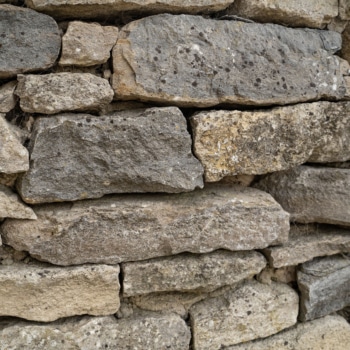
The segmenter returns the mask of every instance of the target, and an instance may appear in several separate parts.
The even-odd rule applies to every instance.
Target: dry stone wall
[[[346,0],[258,0],[146,0],[8,0],[0,0],[0,349],[86,350],[105,349],[201,350],[240,349],[348,350],[350,340],[350,2]]]

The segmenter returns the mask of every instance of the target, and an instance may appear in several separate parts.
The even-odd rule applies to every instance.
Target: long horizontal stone
[[[326,316],[326,317],[305,323],[299,323],[297,326],[265,339],[245,343],[225,348],[225,350],[285,350],[289,349],[298,350],[312,349],[323,350],[348,350],[350,339],[350,326],[345,319],[339,316]]]
[[[310,223],[314,222],[334,224],[350,226],[350,169],[346,169],[323,167],[300,166],[290,170],[279,172],[268,175],[257,183],[256,187],[271,194],[291,216],[291,221],[303,223]]]
[[[250,281],[216,298],[207,299],[196,304],[190,309],[191,325],[193,336],[193,346],[194,350],[214,350],[255,339],[269,336],[295,324],[298,313],[298,296],[296,292],[287,285],[276,283],[269,285],[261,284],[255,281]]]
[[[171,257],[161,258],[146,261],[122,263],[123,287],[123,296],[127,297],[137,295],[147,294],[155,292],[186,291],[208,292],[226,285],[230,285],[238,282],[244,279],[250,278],[259,273],[266,265],[266,260],[260,253],[254,252],[231,252],[222,250],[203,255],[194,255],[184,254]]]
[[[49,322],[64,317],[87,314],[97,316],[108,315],[117,312],[119,305],[119,266],[98,265],[60,268],[42,264],[23,264],[19,263],[7,266],[0,265],[0,312],[0,316],[13,316],[36,321]]]
[[[301,294],[300,299],[300,312],[299,317],[301,321],[306,321],[321,317],[342,309],[350,303],[350,261],[349,257],[338,255],[322,258],[317,258],[301,265],[301,268],[297,275],[298,286]]]
[[[219,249],[240,250],[260,249],[272,245],[280,244],[287,241],[289,230],[289,216],[268,194],[251,188],[222,186],[207,186],[204,190],[175,195],[152,194],[148,195],[127,195],[111,196],[96,200],[89,200],[72,203],[44,205],[34,207],[38,218],[35,222],[15,220],[6,220],[1,228],[3,241],[18,250],[29,251],[32,255],[40,259],[61,265],[80,264],[88,262],[113,264],[124,261],[138,261],[157,257],[173,255],[183,252],[204,253]]]
[[[328,226],[322,225],[318,226],[314,225],[292,225],[289,236],[289,241],[280,246],[268,247],[263,250],[264,255],[267,257],[270,266],[277,268],[285,266],[297,265],[304,262],[311,260],[315,257],[332,255],[340,253],[350,253],[350,230],[343,229],[335,226]]]
[[[17,84],[17,81],[12,81],[0,86],[0,113],[7,113],[13,109],[15,107],[16,103],[16,98],[14,94],[15,89]]]
[[[171,193],[192,191],[197,187],[203,187],[203,169],[200,163],[193,155],[191,149],[191,138],[187,130],[186,119],[177,107],[168,107],[116,112],[110,115],[97,117],[85,114],[66,114],[48,118],[42,117],[35,122],[29,148],[31,160],[29,171],[23,175],[17,187],[25,202],[34,203],[69,201],[88,198],[97,198],[110,193],[153,192],[166,192]]]
[[[266,106],[276,104],[288,104],[320,99],[340,99],[345,96],[346,88],[338,57],[332,54],[341,49],[341,35],[335,32],[304,29],[294,29],[272,24],[247,23],[239,21],[214,20],[196,16],[163,14],[134,21],[123,27],[113,51],[113,86],[117,99],[155,101],[180,106],[207,107],[222,104]]]
[[[269,110],[247,111],[204,111],[196,114],[190,118],[194,139],[194,152],[204,166],[206,181],[217,181],[226,176],[245,174],[263,174],[288,169],[307,161],[320,162],[335,162],[350,159],[350,120],[349,115],[350,103],[346,102],[336,103],[322,102],[275,108]]]
[[[158,350],[158,349],[181,350],[188,349],[190,340],[190,332],[185,322],[179,317],[173,314],[163,315],[146,315],[135,318],[116,320],[113,316],[105,317],[93,317],[73,318],[48,324],[36,324],[25,322],[10,322],[2,330],[0,327],[0,336],[1,340],[0,347],[1,350],[12,349],[22,349],[55,350],[62,347],[66,350],[115,349],[121,350],[140,349]]]
[[[0,79],[6,79],[15,76],[20,73],[29,72],[48,69],[54,64],[59,55],[61,43],[61,39],[57,24],[51,17],[26,8],[4,4],[0,6],[0,33],[2,33],[0,39],[1,48],[0,63]]]

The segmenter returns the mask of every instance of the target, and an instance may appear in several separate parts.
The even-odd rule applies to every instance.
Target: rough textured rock
[[[51,202],[101,197],[107,193],[140,192],[182,192],[191,191],[197,187],[203,187],[203,169],[199,161],[191,153],[191,139],[187,129],[186,120],[179,109],[175,107],[117,112],[111,115],[98,117],[85,114],[70,114],[38,119],[35,123],[29,149],[31,156],[30,170],[22,177],[18,187],[20,194],[25,201],[31,203]]]
[[[307,321],[327,315],[335,311],[340,310],[350,304],[350,258],[342,255],[336,255],[331,257],[317,258],[301,265],[301,269],[297,274],[298,286],[301,294],[300,299],[300,312],[299,317],[301,321]]]
[[[16,131],[13,126],[8,123],[5,118],[5,115],[0,113],[0,172],[8,174],[23,172],[29,169],[29,155],[27,149],[23,147],[18,138]]]
[[[326,317],[305,323],[301,323],[289,330],[284,331],[269,338],[246,343],[225,348],[227,350],[302,350],[308,349],[321,350],[348,350],[350,339],[350,325],[341,316],[326,316]]]
[[[4,218],[30,219],[35,219],[37,218],[35,214],[31,208],[27,206],[22,203],[17,195],[9,188],[5,186],[0,184],[0,220]]]
[[[260,253],[254,252],[231,252],[222,250],[203,255],[195,255],[185,254],[169,257],[137,262],[122,263],[123,283],[123,295],[127,297],[130,296],[159,292],[180,291],[184,292],[188,291],[207,292],[211,291],[223,286],[233,284],[245,279],[250,278],[259,273],[266,265],[266,260]]]
[[[343,43],[341,52],[341,56],[349,62],[350,62],[350,25],[349,22],[342,34],[342,39]]]
[[[29,72],[47,69],[55,63],[60,51],[61,40],[57,24],[51,17],[36,12],[30,9],[9,5],[0,5],[0,31],[2,34],[0,37],[1,53],[0,60],[0,79],[9,78],[15,76],[19,73]]]
[[[104,197],[98,200],[82,201],[71,204],[53,204],[34,207],[39,220],[34,222],[29,221],[7,220],[1,227],[4,241],[18,250],[24,250],[43,260],[62,265],[79,264],[87,262],[103,263],[117,263],[123,261],[135,261],[177,254],[182,252],[203,253],[218,249],[239,250],[261,249],[271,245],[280,244],[287,241],[289,230],[289,216],[268,194],[251,188],[219,186],[207,186],[205,190],[177,195],[124,195]]]
[[[86,111],[99,110],[102,106],[111,102],[113,98],[113,92],[107,80],[88,73],[55,73],[57,74],[35,75],[19,75],[16,93],[20,98],[20,105],[23,111],[32,113],[53,114],[63,111]]]
[[[300,166],[290,170],[279,172],[268,175],[256,184],[256,187],[269,193],[274,197],[291,216],[291,221],[303,223],[311,223],[313,222],[335,224],[350,226],[350,169],[344,169],[325,167]]]
[[[306,29],[294,29],[272,24],[247,23],[238,21],[220,21],[185,15],[176,16],[165,14],[145,18],[128,24],[120,32],[118,41],[113,50],[113,85],[117,99],[132,100],[136,99],[161,102],[181,106],[207,107],[222,104],[266,105],[277,104],[288,104],[323,98],[332,99],[342,98],[346,91],[342,73],[339,68],[339,59],[331,54],[341,49],[341,37],[339,33]]]
[[[10,111],[15,107],[16,103],[16,98],[14,94],[15,89],[17,84],[17,81],[11,81],[1,86],[0,87],[0,113],[6,113]]]
[[[301,4],[300,0],[236,0],[227,13],[245,17],[260,22],[278,23],[294,27],[324,28],[330,21],[338,15],[338,0],[310,0]]]
[[[117,40],[118,34],[118,28],[110,26],[102,26],[97,23],[86,23],[78,21],[74,21],[69,23],[67,31],[62,39],[62,52],[59,63],[61,65],[65,65],[90,66],[105,63],[110,57],[110,52]]]
[[[350,122],[349,113],[350,103],[346,102],[341,103],[317,102],[257,111],[206,111],[197,113],[190,118],[194,139],[194,152],[204,166],[206,182],[217,181],[226,176],[242,174],[261,174],[288,169],[306,162],[307,160],[317,162],[345,161],[350,158]]]
[[[350,20],[350,4],[348,0],[339,0],[339,14],[341,19],[346,20]]]
[[[4,185],[9,187],[13,187],[15,184],[16,179],[18,174],[8,174],[0,173],[0,185]]]
[[[296,265],[311,260],[315,257],[321,256],[332,255],[340,253],[350,253],[350,230],[347,230],[333,226],[327,225],[292,225],[291,228],[288,242],[287,242],[280,246],[273,247],[269,247],[263,250],[264,255],[267,257],[270,265],[277,268],[292,265]]]
[[[0,305],[0,315],[21,317],[30,320],[49,322],[63,317],[86,314],[95,315],[107,315],[115,313],[119,307],[119,266],[112,266],[102,265],[59,268],[44,264],[23,264],[19,263],[7,266],[0,266],[0,297],[2,301]]]
[[[270,286],[253,281],[249,281],[241,286],[228,292],[223,295],[216,298],[207,299],[196,304],[190,309],[192,331],[193,333],[193,344],[195,350],[209,350],[222,349],[223,347],[271,335],[295,324],[298,313],[298,296],[296,292],[288,286],[283,284],[274,283]]]
[[[271,284],[272,281],[277,282],[279,282],[287,284],[296,282],[296,266],[285,266],[287,267],[275,268],[267,267],[264,269],[262,271],[256,278],[259,282],[267,284]]]
[[[139,13],[143,12],[147,14],[164,12],[175,13],[206,13],[215,12],[226,8],[235,0],[108,0],[72,0],[68,1],[56,0],[26,0],[26,5],[40,12],[44,12],[56,18],[93,18],[119,15],[126,11]]]
[[[339,33],[342,33],[345,29],[348,23],[348,21],[340,19],[339,17],[332,19],[332,21],[327,25],[327,29],[333,31],[335,31]]]

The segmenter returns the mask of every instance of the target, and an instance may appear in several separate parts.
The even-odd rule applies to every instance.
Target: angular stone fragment
[[[51,17],[47,16],[26,8],[9,5],[0,5],[0,41],[1,50],[0,61],[0,79],[13,77],[20,73],[44,70],[52,66],[59,55],[60,50],[61,40],[57,24]]]
[[[106,63],[109,58],[111,49],[117,41],[118,33],[118,28],[110,26],[102,26],[97,23],[86,23],[78,21],[74,21],[69,23],[67,31],[62,39],[62,52],[59,64],[63,66],[70,65],[85,66],[89,66]]]
[[[20,98],[20,106],[26,112],[48,114],[54,114],[63,111],[86,111],[99,110],[102,106],[111,102],[113,98],[113,92],[107,80],[88,73],[55,73],[57,74],[35,75],[19,75],[16,93]]]
[[[0,173],[0,185],[4,185],[9,187],[13,187],[15,184],[16,179],[18,174],[8,174]]]
[[[300,307],[300,312],[299,317],[301,321],[306,321],[321,317],[341,309],[350,304],[350,261],[349,256],[336,255],[323,258],[317,258],[301,265],[301,269],[297,274],[298,286],[301,294]]]
[[[36,324],[25,322],[8,322],[0,331],[0,336],[1,340],[0,347],[1,350],[12,349],[58,350],[64,343],[64,350],[116,349],[120,350],[141,349],[157,350],[161,349],[178,350],[183,350],[188,349],[190,338],[190,332],[186,324],[180,317],[171,314],[163,315],[148,314],[136,318],[117,320],[113,317],[92,317],[72,318],[48,324]]]
[[[350,20],[350,4],[348,0],[339,0],[339,14],[341,19],[346,20]]]
[[[296,282],[296,266],[289,266],[278,268],[273,268],[269,266],[262,270],[262,271],[256,278],[259,282],[267,284],[271,284],[272,281],[277,282],[279,282],[287,284]]]
[[[101,197],[105,194],[113,193],[148,192],[182,192],[191,191],[197,187],[203,187],[203,170],[199,161],[191,153],[191,139],[187,129],[186,120],[179,109],[175,107],[117,112],[111,115],[98,117],[85,114],[70,114],[38,119],[35,124],[29,148],[31,155],[30,170],[22,177],[18,187],[20,194],[25,201],[31,203],[51,202]]]
[[[300,0],[235,0],[234,4],[229,9],[227,13],[244,17],[260,22],[277,23],[294,27],[324,28],[330,21],[338,15],[338,0],[310,0],[306,1],[301,5]]]
[[[307,349],[320,350],[348,350],[350,339],[350,326],[345,319],[339,316],[326,316],[326,317],[305,323],[299,323],[297,326],[265,339],[245,343],[226,348],[224,350],[287,350],[291,349],[296,350],[303,350]]]
[[[268,175],[257,183],[256,187],[271,194],[291,216],[291,221],[303,223],[310,223],[314,222],[334,224],[350,226],[350,170],[337,168],[323,167],[300,166],[290,170],[279,172]]]
[[[257,111],[211,111],[199,112],[190,118],[194,139],[194,152],[204,166],[206,182],[217,181],[226,176],[242,174],[261,174],[283,170],[299,165],[308,161],[319,162],[344,161],[350,158],[350,119],[349,114],[350,102],[333,103],[327,102],[317,102]]]
[[[222,104],[264,105],[296,103],[324,98],[337,99],[344,97],[346,90],[343,77],[339,67],[339,58],[332,55],[341,48],[341,35],[335,32],[304,29],[294,29],[272,24],[247,23],[238,21],[220,21],[185,15],[177,16],[165,14],[145,18],[128,24],[121,31],[116,45],[113,50],[113,85],[117,99],[154,101],[181,106],[207,107]]]
[[[255,281],[250,281],[216,298],[207,299],[196,304],[190,309],[191,323],[193,335],[193,340],[194,350],[209,350],[221,349],[226,346],[237,344],[258,338],[267,337],[295,324],[298,313],[298,295],[293,289],[284,284],[274,283],[270,285],[262,284]]]
[[[349,22],[342,34],[342,39],[343,43],[341,52],[341,56],[349,62],[350,62],[350,25]]]
[[[277,268],[292,265],[296,265],[311,260],[315,257],[320,256],[332,255],[340,253],[350,253],[350,230],[346,230],[335,226],[325,225],[292,225],[291,228],[288,242],[287,242],[280,246],[266,248],[262,251],[269,261],[269,265]]]
[[[165,12],[172,13],[209,13],[219,11],[228,7],[234,0],[107,0],[72,0],[68,1],[56,0],[26,0],[26,5],[40,12],[44,12],[56,18],[94,18],[119,15],[125,12],[131,12],[148,14]]]
[[[5,266],[0,264],[0,297],[2,301],[0,305],[0,316],[13,316],[38,321],[49,322],[63,317],[87,314],[98,316],[112,314],[118,311],[119,305],[119,266],[100,265],[59,268],[44,264],[20,264]]]
[[[81,264],[86,262],[103,263],[116,263],[124,261],[138,261],[156,257],[174,255],[182,252],[203,253],[219,249],[236,250],[260,249],[271,245],[280,244],[287,241],[289,230],[289,216],[268,194],[251,188],[220,186],[207,186],[205,190],[177,195],[154,194],[133,196],[129,195],[110,196],[97,200],[87,200],[74,203],[44,205],[34,207],[39,219],[35,223],[30,221],[8,220],[1,227],[4,242],[19,250],[29,251],[35,257],[60,265]]]
[[[136,295],[147,294],[155,292],[180,291],[184,292],[188,291],[207,292],[211,291],[223,286],[233,284],[245,279],[250,278],[259,273],[266,265],[266,260],[260,253],[254,252],[232,252],[220,250],[209,254],[201,255],[193,255],[185,254],[169,257],[137,262],[122,263],[123,283],[123,296],[127,297]]]
[[[12,81],[0,86],[0,113],[6,113],[10,111],[15,107],[16,103],[16,99],[14,93],[17,83],[17,81]]]
[[[0,113],[0,173],[12,174],[15,173],[23,172],[29,169],[29,155],[27,150],[20,142],[13,127],[5,120],[5,115]]]

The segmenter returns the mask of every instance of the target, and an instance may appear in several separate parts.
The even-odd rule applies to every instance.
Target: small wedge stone
[[[15,107],[16,103],[16,97],[14,94],[15,89],[17,84],[17,81],[11,81],[1,86],[0,87],[0,113],[6,113],[10,111]]]

